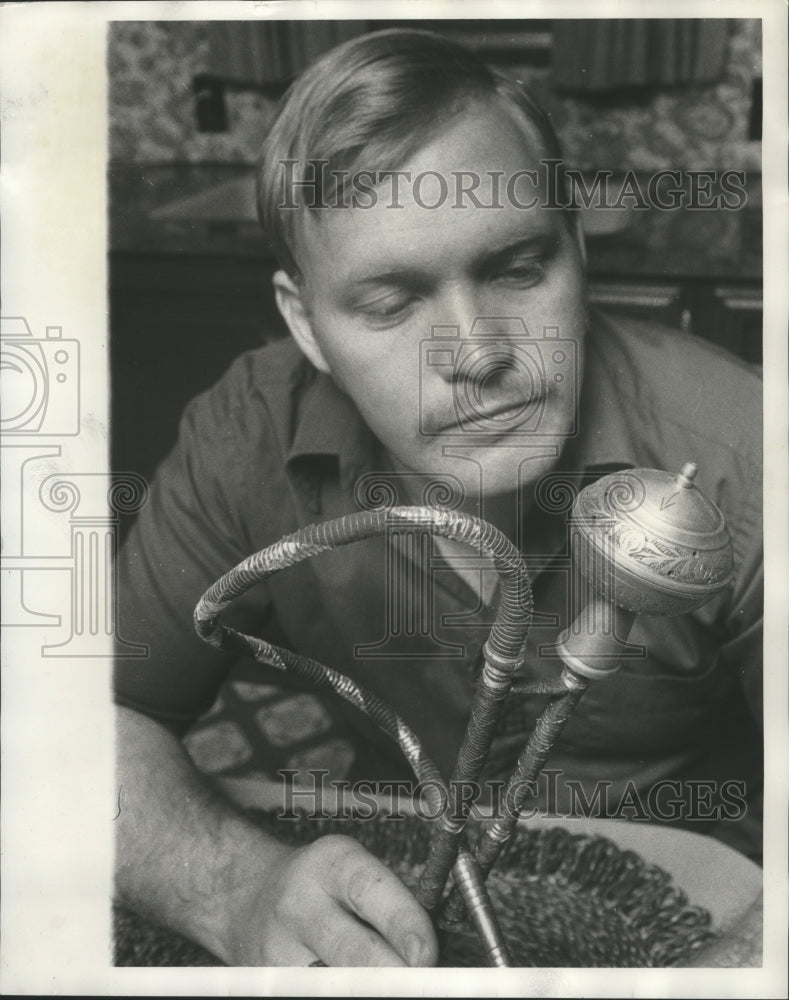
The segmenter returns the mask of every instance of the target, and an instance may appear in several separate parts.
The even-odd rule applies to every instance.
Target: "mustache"
[[[556,341],[528,340],[532,350],[532,362],[524,362],[520,342],[511,343],[505,338],[492,337],[489,345],[475,341],[456,357],[454,374],[437,393],[433,412],[421,412],[421,426],[424,433],[437,434],[470,427],[480,432],[499,433],[508,429],[516,429],[560,391],[550,363],[546,363],[542,350],[548,351]],[[586,292],[582,308],[581,333],[568,337],[580,354],[589,334],[592,316]],[[556,364],[562,364],[565,359],[557,359]]]
[[[439,433],[460,428],[471,424],[479,430],[487,429],[494,433],[531,414],[535,408],[543,404],[549,392],[547,384],[535,385],[531,383],[521,388],[529,391],[512,392],[512,390],[480,392],[478,386],[461,385],[453,388],[453,398],[449,406],[445,406],[423,419],[423,427],[430,433]]]

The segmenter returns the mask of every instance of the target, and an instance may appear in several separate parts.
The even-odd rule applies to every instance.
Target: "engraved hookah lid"
[[[699,490],[695,482],[697,464],[687,461],[676,475],[653,469],[640,468],[614,473],[593,483],[579,494],[573,510],[576,529],[584,542],[579,567],[595,586],[618,604],[641,614],[677,614],[701,605],[727,586],[732,576],[732,544],[722,513],[715,504]],[[616,578],[616,594],[612,590],[612,578]]]

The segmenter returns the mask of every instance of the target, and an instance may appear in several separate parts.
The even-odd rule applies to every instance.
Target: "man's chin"
[[[465,500],[471,500],[517,493],[526,485],[548,472],[557,464],[562,444],[562,439],[535,436],[502,446],[486,444],[481,438],[474,442],[463,442],[458,445],[445,444],[442,452],[428,465],[424,462],[420,476],[426,485],[431,484],[437,489],[442,485]],[[450,502],[446,506],[456,506]]]

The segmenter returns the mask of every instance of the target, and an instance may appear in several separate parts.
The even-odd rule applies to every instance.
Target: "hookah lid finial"
[[[684,488],[690,488],[694,486],[695,477],[698,471],[698,466],[693,462],[687,462],[683,464],[682,468],[675,478],[675,482],[680,486]]]

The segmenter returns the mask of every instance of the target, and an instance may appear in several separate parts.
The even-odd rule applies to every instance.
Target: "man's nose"
[[[522,338],[527,332],[522,319],[510,316],[497,315],[495,305],[488,296],[470,286],[452,288],[442,298],[436,321],[457,328],[461,339],[480,339],[504,342]]]
[[[491,303],[483,297],[466,288],[455,290],[445,298],[442,311],[442,325],[457,331],[457,349],[451,371],[445,368],[442,373],[446,380],[478,381],[482,378],[488,381],[516,369],[518,347],[528,335],[524,322],[518,317],[491,314]]]

